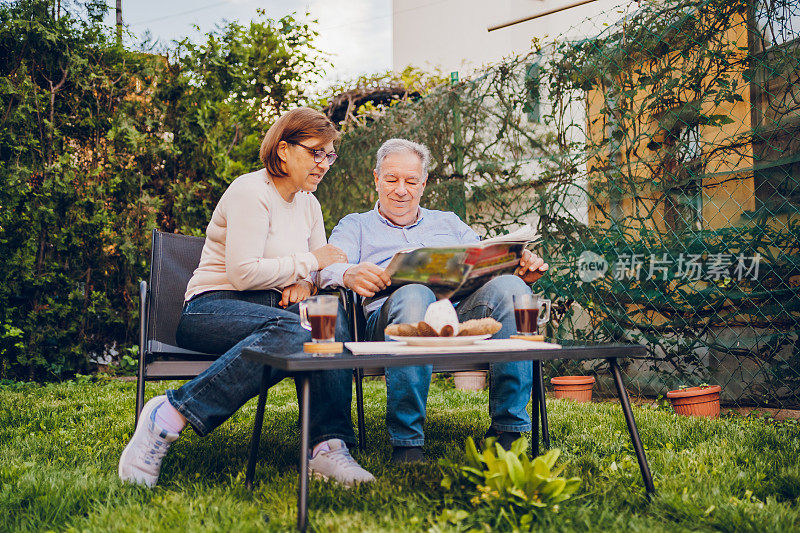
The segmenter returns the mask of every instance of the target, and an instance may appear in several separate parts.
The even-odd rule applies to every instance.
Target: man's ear
[[[378,189],[379,176],[376,170],[373,170],[374,182],[376,190]]]
[[[287,162],[288,158],[288,143],[285,141],[279,141],[276,152],[279,158],[285,163]]]

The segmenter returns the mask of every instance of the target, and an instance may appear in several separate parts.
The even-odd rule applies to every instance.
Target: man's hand
[[[365,262],[352,267],[345,271],[343,278],[344,285],[358,294],[364,297],[369,297],[389,286],[391,282],[389,277],[384,270],[374,264]]]
[[[515,272],[515,274],[522,278],[527,283],[533,283],[543,276],[545,272],[549,269],[549,265],[541,258],[529,250],[524,250],[521,257],[519,266]]]
[[[282,294],[282,298],[279,303],[279,306],[285,308],[292,304],[302,301],[309,297],[313,291],[313,286],[307,281],[301,280],[283,289]]]

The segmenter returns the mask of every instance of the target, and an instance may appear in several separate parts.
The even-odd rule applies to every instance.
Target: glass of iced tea
[[[549,299],[542,298],[535,294],[524,294],[513,296],[514,311],[517,329],[517,333],[521,335],[533,335],[538,333],[538,328],[549,320],[551,303]]]
[[[338,308],[338,297],[331,295],[318,295],[300,302],[299,309],[302,327],[311,331],[312,341],[317,343],[330,342],[334,342]]]

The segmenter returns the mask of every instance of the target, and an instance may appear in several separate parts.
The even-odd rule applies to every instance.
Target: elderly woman
[[[178,438],[187,421],[201,437],[215,429],[258,393],[263,367],[240,356],[244,348],[256,346],[271,354],[301,352],[303,343],[310,340],[310,333],[301,326],[296,304],[314,292],[310,274],[346,258],[341,250],[326,243],[320,204],[312,194],[337,157],[333,147],[339,133],[325,115],[307,108],[299,108],[282,115],[265,135],[259,154],[265,168],[236,178],[220,198],[208,226],[200,263],[187,285],[184,308],[176,335],[179,346],[208,353],[224,353],[205,372],[176,390],[171,390],[146,402],[132,438],[120,457],[119,472],[121,480],[153,487],[157,483],[161,464],[170,444]],[[375,480],[373,476],[354,461],[344,442],[355,442],[350,416],[352,372],[346,371],[315,372],[311,379],[310,428],[313,451],[309,466],[316,475],[347,485]],[[289,376],[285,372],[270,368],[270,386]],[[346,339],[346,328],[341,316],[336,335],[338,340]]]

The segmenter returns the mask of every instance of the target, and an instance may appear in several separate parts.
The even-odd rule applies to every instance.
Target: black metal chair
[[[550,444],[542,366],[542,361],[535,361],[533,365],[533,373],[534,385],[531,392],[533,419],[531,444],[534,456],[538,455],[539,431],[539,424],[541,420],[542,440],[545,449],[549,448]],[[361,297],[351,290],[342,290],[343,298],[350,323],[351,332],[355,341],[365,340],[366,320],[361,302]],[[356,390],[358,437],[360,451],[365,451],[365,423],[363,393],[363,386],[362,382],[365,375],[372,376],[378,376],[383,375],[383,369],[370,369],[365,373],[363,369],[354,370]],[[489,365],[463,364],[465,365],[443,367],[435,365],[433,369],[433,373],[466,371],[471,370],[489,370]],[[538,410],[539,416],[535,416]]]
[[[176,346],[175,333],[182,309],[186,286],[200,260],[205,238],[168,233],[153,230],[152,237],[151,268],[149,282],[140,281],[140,322],[139,361],[136,398],[136,423],[144,404],[145,381],[168,379],[191,379],[209,367],[219,354],[207,354],[184,349]]]
[[[183,305],[185,290],[189,280],[200,261],[205,238],[168,233],[153,230],[150,281],[140,281],[140,342],[136,400],[136,424],[144,404],[144,391],[146,381],[166,379],[192,379],[208,368],[222,354],[209,354],[184,349],[177,346],[175,336]],[[262,423],[264,414],[266,395],[259,396],[247,467],[245,484],[248,489],[252,487]]]

